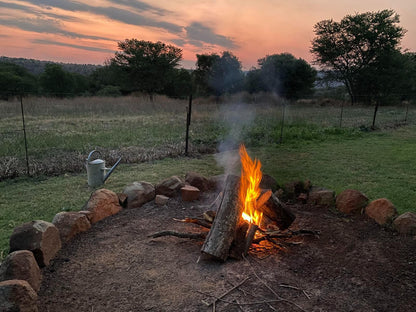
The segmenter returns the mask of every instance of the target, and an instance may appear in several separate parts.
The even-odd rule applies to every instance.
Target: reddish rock
[[[162,181],[158,184],[156,185],[155,190],[156,194],[159,195],[163,195],[168,197],[172,197],[176,196],[179,192],[180,190],[185,184],[180,178],[176,176],[173,176],[169,178]]]
[[[84,232],[91,228],[91,224],[86,215],[78,212],[61,212],[56,214],[52,221],[52,222],[58,229],[60,234],[61,242],[67,242],[79,233]]]
[[[51,223],[40,220],[33,221],[23,224],[15,228],[10,238],[10,252],[18,250],[28,250],[32,251],[39,266],[43,267],[49,264],[49,262],[61,248],[61,242],[58,229]]]
[[[399,233],[404,234],[412,235],[416,235],[416,213],[410,212],[405,212],[396,218],[393,222],[394,227]]]
[[[0,311],[5,312],[38,312],[37,303],[37,294],[32,288],[27,281],[21,280],[8,280],[6,281],[0,282]]]
[[[90,219],[91,225],[105,218],[118,213],[122,209],[119,203],[119,200],[117,194],[110,190],[104,189],[100,189],[92,193],[85,209],[93,213]]]
[[[335,202],[335,192],[332,190],[326,189],[324,188],[312,187],[309,193],[308,199],[307,201],[309,204],[327,206],[333,206]]]
[[[169,197],[162,195],[156,195],[155,199],[155,203],[158,205],[162,206],[164,205],[168,202],[169,198]]]
[[[41,283],[42,277],[40,269],[32,252],[27,250],[19,250],[11,253],[6,257],[0,267],[0,281],[9,280],[22,280],[27,281],[36,292],[39,291]]]
[[[155,189],[153,185],[147,182],[134,182],[126,187],[123,191],[127,196],[127,208],[136,208],[140,207],[146,203],[153,200],[155,197]]]
[[[205,177],[197,173],[193,172],[188,172],[185,177],[185,182],[190,183],[188,184],[197,188],[201,191],[206,191],[215,189],[216,187],[212,180],[208,179]]]
[[[200,190],[196,187],[189,185],[185,185],[185,186],[181,188],[181,192],[182,200],[185,201],[193,201],[198,199],[200,194]]]
[[[366,214],[373,219],[379,224],[382,225],[390,223],[395,216],[397,215],[397,211],[394,205],[389,200],[385,198],[383,198],[372,201],[365,209]]]
[[[346,214],[351,214],[360,213],[365,208],[368,203],[368,198],[362,193],[356,190],[348,189],[340,193],[336,198],[336,208],[340,211]]]

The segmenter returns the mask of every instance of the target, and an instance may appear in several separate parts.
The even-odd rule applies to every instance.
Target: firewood
[[[240,183],[240,177],[233,175],[228,175],[226,179],[222,200],[217,213],[210,230],[201,249],[202,252],[215,258],[224,261],[228,258],[230,246],[235,237],[236,229],[242,213],[242,205],[240,204],[238,196]]]
[[[230,245],[230,250],[229,257],[233,258],[234,259],[242,259],[242,256],[244,252],[245,254],[246,238],[247,232],[249,228],[249,223],[241,219],[237,227],[234,239],[231,246]]]
[[[203,213],[203,215],[204,219],[209,222],[212,223],[215,217],[216,213],[215,211],[210,210]]]
[[[267,221],[274,223],[278,226],[280,230],[286,229],[292,224],[296,217],[287,206],[282,203],[273,193],[271,195],[264,205],[257,207],[259,211],[263,212],[263,219],[267,224]]]

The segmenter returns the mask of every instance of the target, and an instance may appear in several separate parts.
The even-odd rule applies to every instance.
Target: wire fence
[[[224,141],[244,141],[256,145],[285,143],[298,140],[312,140],[323,133],[322,129],[350,129],[361,131],[370,131],[374,110],[372,106],[350,105],[342,101],[330,99],[314,99],[291,103],[266,94],[256,95],[241,94],[230,98],[193,99],[173,99],[162,96],[155,96],[152,102],[148,96],[102,97],[77,97],[63,98],[20,96],[0,101],[0,180],[25,175],[53,175],[84,171],[86,158],[90,150],[99,149],[110,166],[121,156],[124,163],[133,163],[197,153],[215,152]],[[406,124],[413,124],[416,119],[416,111],[409,101],[393,106],[383,106],[378,109],[376,125],[378,129],[395,127]]]

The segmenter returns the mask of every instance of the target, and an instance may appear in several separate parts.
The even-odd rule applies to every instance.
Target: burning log
[[[296,217],[289,208],[284,205],[273,193],[263,205],[258,207],[258,210],[263,213],[263,224],[274,224],[278,226],[280,230],[284,230],[288,228],[292,224]]]
[[[221,203],[209,232],[201,249],[203,253],[224,261],[229,257],[230,247],[236,235],[237,225],[238,227],[242,211],[242,205],[240,204],[238,195],[240,183],[239,177],[234,175],[229,175],[226,180]]]

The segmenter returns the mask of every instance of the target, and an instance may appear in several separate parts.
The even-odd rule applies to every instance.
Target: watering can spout
[[[110,170],[109,170],[105,176],[104,175],[103,183],[108,179],[112,172],[113,172],[120,162],[121,161],[121,157],[120,157]]]

